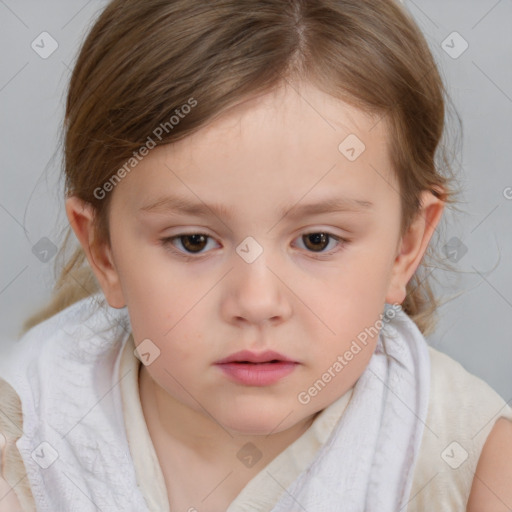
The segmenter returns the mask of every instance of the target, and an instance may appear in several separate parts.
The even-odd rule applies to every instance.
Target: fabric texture
[[[164,512],[169,510],[165,484],[144,419],[138,394],[138,374],[140,363],[133,354],[133,338],[127,335],[129,327],[119,310],[110,310],[109,322],[114,322],[101,338],[103,342],[90,345],[85,340],[92,324],[78,315],[75,307],[74,315],[68,310],[68,321],[50,319],[39,327],[35,340],[26,354],[39,371],[38,345],[64,348],[77,343],[79,335],[83,337],[78,352],[72,350],[74,357],[88,355],[82,363],[92,364],[98,360],[94,355],[108,356],[105,372],[68,373],[84,383],[92,376],[104,375],[102,382],[111,383],[111,389],[96,380],[96,406],[103,412],[86,426],[91,432],[103,422],[109,426],[100,438],[107,439],[112,430],[121,439],[119,452],[129,459],[121,464],[111,448],[110,463],[130,476],[124,491],[130,498],[125,505],[116,505],[115,510],[146,510]],[[512,420],[512,413],[502,398],[485,383],[468,372],[447,356],[429,347],[432,363],[430,400],[421,442],[420,455],[415,467],[408,511],[432,510],[442,511],[464,510],[477,461],[483,445],[497,418],[506,417]],[[269,512],[286,493],[283,488],[293,488],[293,484],[322,453],[334,438],[333,434],[354,402],[353,389],[320,413],[307,431],[257,474],[244,488],[228,508],[228,512],[254,511]],[[17,493],[25,512],[36,510],[32,496],[39,498],[37,476],[35,485],[24,476],[25,466],[30,475],[30,460],[22,456],[24,444],[19,437],[23,428],[27,439],[27,427],[23,423],[18,394],[7,382],[0,380],[0,432],[6,436],[8,444],[3,454],[2,474]],[[74,462],[85,474],[86,491],[95,491],[97,480],[89,474],[93,452],[84,451],[79,443],[75,447]],[[51,345],[40,341],[55,334],[57,327],[66,329],[65,344]],[[68,508],[53,504],[48,510],[89,510],[87,502],[83,508],[76,506]],[[50,485],[54,495],[63,492],[50,480],[40,476],[43,486]],[[76,425],[64,438],[76,443],[79,438],[71,435],[80,428]],[[43,445],[37,453],[47,462],[51,461]],[[75,399],[74,407],[84,415],[91,407],[82,409]],[[46,401],[54,396],[47,390],[39,395]],[[105,464],[105,455],[95,453],[101,465]],[[77,398],[76,385],[66,395]],[[312,510],[338,510],[338,508],[319,508],[315,506]],[[65,468],[59,449],[60,469]],[[71,319],[84,327],[77,330]],[[49,403],[44,410],[56,412]],[[124,442],[124,420],[126,424],[127,438]],[[390,342],[381,345],[389,352]],[[62,416],[66,404],[62,404],[59,411]],[[56,374],[69,367],[63,364]],[[25,399],[23,416],[27,422]],[[57,465],[59,458],[45,472]],[[109,395],[117,402],[113,407]],[[44,474],[38,464],[36,471]],[[110,408],[115,414],[105,413]],[[13,376],[3,375],[11,381]],[[108,336],[107,331],[118,336]],[[22,341],[29,348],[25,337]],[[62,436],[62,424],[58,431]],[[139,501],[133,501],[134,493]],[[146,505],[140,506],[141,498]],[[468,454],[463,461],[464,451]]]
[[[286,512],[294,509],[297,503],[306,509],[327,512],[333,511],[342,504],[344,512],[354,512],[364,510],[386,512],[395,512],[407,506],[412,482],[413,468],[417,458],[427,414],[430,379],[430,363],[426,341],[412,320],[399,309],[393,313],[397,316],[383,325],[379,335],[377,347],[368,365],[355,386],[353,396],[346,410],[328,440],[322,447],[314,461],[292,484],[271,512]]]
[[[3,377],[15,390],[21,400],[23,419],[23,432],[16,444],[25,466],[37,512],[71,511],[96,512],[147,511],[145,500],[137,485],[133,463],[126,438],[119,386],[119,381],[127,376],[118,377],[121,347],[130,334],[131,329],[126,311],[110,308],[102,295],[98,293],[75,304],[32,329],[18,343],[17,350],[12,352],[9,363],[3,370]]]

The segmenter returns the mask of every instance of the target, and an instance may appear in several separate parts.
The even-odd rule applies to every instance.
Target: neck
[[[274,434],[258,435],[246,435],[231,431],[219,423],[204,409],[199,406],[200,411],[195,410],[178,401],[171,396],[152,379],[145,367],[141,364],[139,376],[139,390],[143,410],[150,434],[153,432],[162,438],[180,445],[182,449],[194,452],[197,456],[206,460],[215,460],[221,463],[223,454],[232,453],[232,449],[238,449],[250,442],[256,445],[271,460],[303,434],[311,425],[318,413],[308,417],[289,429]]]
[[[161,468],[170,500],[171,510],[181,510],[194,497],[208,495],[208,505],[204,512],[225,510],[252,478],[280,453],[302,435],[311,425],[318,413],[309,417],[287,430],[273,434],[253,436],[232,432],[221,425],[204,410],[194,410],[171,397],[167,392],[154,382],[145,367],[141,365],[139,377],[139,387],[142,406],[146,422]],[[258,457],[257,463],[251,464],[254,456]]]

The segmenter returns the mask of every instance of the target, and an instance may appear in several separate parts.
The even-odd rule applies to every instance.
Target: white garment
[[[413,321],[400,310],[395,313],[396,317],[381,329],[377,347],[368,365],[355,386],[351,400],[330,437],[320,450],[312,463],[294,482],[271,512],[286,512],[298,508],[319,512],[349,512],[364,511],[394,512],[405,509],[409,500],[414,467],[418,454],[427,413],[430,378],[430,363],[426,341]]]
[[[118,379],[120,348],[132,332],[126,310],[109,308],[102,294],[98,293],[75,304],[32,329],[19,341],[15,351],[11,352],[8,365],[4,365],[3,378],[10,383],[21,399],[23,414],[23,434],[16,444],[23,459],[38,512],[98,512],[119,512],[124,511],[147,512],[145,501],[137,485],[133,464],[126,438]]]
[[[24,434],[16,444],[23,458],[38,511],[72,510],[133,511],[148,511],[143,497],[138,488],[126,438],[117,377],[122,349],[131,332],[127,311],[110,308],[100,293],[79,302],[29,331],[12,354],[3,376],[15,389],[23,402]],[[407,502],[414,464],[422,434],[428,398],[429,364],[426,343],[414,324],[405,314],[400,313],[390,322],[396,331],[388,327],[381,332],[378,349],[354,389],[354,395],[334,433],[309,467],[288,489],[304,508],[316,511],[338,511],[341,497],[345,510],[397,510]],[[285,502],[290,496],[286,493],[274,510],[290,511],[296,508],[296,501]]]

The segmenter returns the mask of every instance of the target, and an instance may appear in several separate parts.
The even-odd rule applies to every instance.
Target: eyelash
[[[193,253],[184,253],[183,251],[176,249],[172,243],[175,240],[187,236],[200,235],[205,236],[208,240],[213,238],[205,233],[195,232],[189,233],[182,233],[171,237],[167,237],[160,239],[161,245],[168,251],[178,255],[187,261],[198,261],[205,253],[195,253],[198,255],[190,255]],[[322,260],[335,254],[341,250],[351,242],[348,239],[337,236],[327,231],[312,231],[301,234],[299,238],[309,235],[318,234],[326,234],[330,239],[334,239],[339,245],[331,251],[315,253],[314,251],[310,251],[314,259]]]

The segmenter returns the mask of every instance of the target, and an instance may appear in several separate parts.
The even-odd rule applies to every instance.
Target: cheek
[[[147,372],[154,381],[171,396],[183,403],[190,401],[190,394],[199,396],[205,386],[202,377],[209,361],[208,357],[199,357],[201,353],[206,353],[201,345],[202,339],[180,322],[180,328],[176,327],[167,335],[158,339],[155,335],[152,339],[155,345],[151,345],[153,351],[157,354],[151,362],[146,367]],[[134,336],[137,340],[137,328],[132,322]],[[147,332],[148,328],[139,325],[141,332]],[[149,319],[145,317],[146,327]],[[144,336],[138,339],[143,340]]]
[[[172,265],[163,248],[132,236],[128,233],[117,232],[116,266],[124,296],[129,309],[135,331],[137,325],[147,324],[153,326],[151,330],[153,334],[161,335],[162,324],[166,324],[167,330],[178,320],[175,318],[185,314],[181,310],[194,299],[194,282],[185,279],[177,266]]]
[[[319,301],[311,303],[321,304],[326,316],[333,319],[334,323],[347,322],[352,325],[365,325],[369,319],[380,313],[383,308],[390,274],[390,257],[383,248],[366,248],[355,251],[342,261],[340,268],[325,282],[323,298],[319,292],[315,298]]]
[[[128,308],[133,335],[137,343],[149,338],[160,350],[161,359],[170,368],[179,364],[190,364],[194,362],[193,355],[200,352],[206,327],[203,319],[207,317],[201,300],[208,288],[201,280],[191,278],[182,268],[168,257],[164,248],[135,238],[129,233],[119,230],[116,235],[117,251],[116,265]]]
[[[183,366],[197,361],[197,354],[203,352],[203,334],[209,330],[203,321],[204,313],[199,306],[191,307],[183,297],[169,298],[165,301],[156,301],[153,296],[151,301],[139,301],[133,302],[128,307],[134,339],[138,342],[148,338],[157,346],[163,359],[168,360],[171,365],[178,360]]]
[[[324,293],[315,294],[308,302],[323,321],[323,325],[318,323],[317,317],[310,319],[318,325],[319,339],[322,349],[316,353],[327,368],[336,361],[337,356],[347,353],[347,358],[351,358],[343,369],[344,379],[355,380],[364,369],[374,350],[380,326],[380,316],[383,312],[390,271],[390,249],[377,243],[372,247],[366,246],[345,259],[346,265],[335,273],[332,279],[325,282]]]

